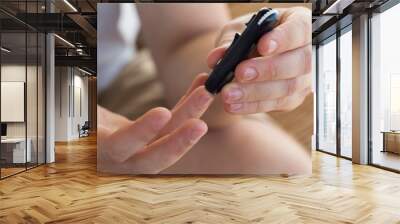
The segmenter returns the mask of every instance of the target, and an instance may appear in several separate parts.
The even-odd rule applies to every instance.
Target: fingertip
[[[203,120],[199,119],[195,119],[197,124],[196,125],[198,129],[203,131],[205,134],[208,130],[208,126]]]
[[[269,33],[261,37],[257,45],[257,51],[258,51],[260,55],[267,56],[273,55],[273,54],[277,52],[279,45],[278,41],[272,36],[274,36],[271,30],[271,33]]]
[[[208,54],[207,59],[207,64],[209,68],[213,68],[218,62],[221,59],[225,52],[227,48],[226,46],[221,46],[211,50],[212,51]]]
[[[234,75],[237,81],[242,82],[243,82],[243,76],[244,70],[246,66],[246,65],[243,60],[242,62],[237,65],[234,71]]]
[[[166,108],[162,107],[157,107],[155,108],[154,108],[148,112],[148,118],[150,121],[151,125],[155,130],[159,130],[163,128],[170,120],[172,118],[172,114],[171,111]]]
[[[159,116],[167,117],[171,117],[172,115],[170,110],[164,107],[157,107],[150,110],[153,113],[157,114]]]
[[[263,35],[259,40],[257,44],[257,50],[260,55],[265,56],[267,51],[267,44],[268,40],[267,35]]]
[[[189,127],[190,125],[190,134],[189,138],[194,141],[196,141],[207,133],[208,129],[208,128],[207,124],[203,121],[199,119],[191,119],[188,122]]]
[[[231,84],[227,84],[227,85],[223,87],[220,93],[221,94],[221,98],[224,103],[229,103],[230,99],[230,93],[229,93],[231,86]]]
[[[198,74],[197,77],[199,79],[203,79],[208,77],[210,75],[206,72],[202,72]]]
[[[201,107],[208,105],[213,99],[214,98],[212,94],[207,91],[204,85],[200,85],[202,86],[197,87],[193,92],[194,95],[198,95],[193,99],[196,99],[198,103],[196,104],[199,105]]]
[[[204,85],[209,76],[209,74],[205,72],[201,72],[203,73],[199,73],[196,77],[196,81],[199,86]]]
[[[251,64],[253,63],[250,63],[250,60],[240,63],[236,68],[235,71],[235,77],[237,80],[237,81],[242,83],[251,81],[257,78],[258,74],[258,71],[254,68],[257,67]]]
[[[204,85],[203,85],[198,88],[201,90],[198,90],[202,92],[202,94],[203,94],[209,98],[211,99],[215,96],[212,94],[206,89]]]
[[[177,104],[180,104],[178,103],[183,101],[182,100],[186,98],[186,96],[190,94],[198,87],[204,85],[206,81],[208,78],[208,73],[202,72],[204,73],[200,73],[195,77],[187,91],[186,91],[184,95]]]
[[[220,93],[222,101],[225,103],[228,101],[229,97],[229,90],[228,86],[224,86],[221,91]]]
[[[245,94],[240,85],[236,83],[230,83],[223,87],[223,88],[221,92],[221,96],[223,101],[226,103],[231,103],[236,102],[242,100]]]

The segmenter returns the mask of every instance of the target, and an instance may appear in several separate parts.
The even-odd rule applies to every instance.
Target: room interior
[[[316,93],[317,103],[316,108],[317,112],[316,149],[331,154],[363,164],[367,164],[394,171],[399,170],[400,158],[398,151],[399,143],[398,97],[400,93],[398,87],[398,75],[399,69],[394,55],[399,46],[393,41],[400,35],[391,28],[399,18],[400,7],[390,2],[368,3],[356,1],[345,9],[339,24],[337,29],[327,29],[318,34],[313,33],[314,52],[316,63],[316,81],[317,89]],[[360,148],[352,146],[355,128],[351,126],[353,122],[363,122],[366,131],[363,135],[370,144],[364,148],[365,154],[364,161],[360,161],[359,154]],[[365,54],[365,58],[358,63],[364,63],[368,79],[361,85],[357,82],[364,82],[363,78],[354,75],[359,68],[355,67],[357,54]],[[366,6],[376,9],[367,12],[366,24],[360,24],[354,17],[361,12],[361,8]],[[358,103],[364,104],[364,113],[351,110],[354,106],[358,107]],[[365,92],[365,99],[356,98],[358,88]],[[312,25],[317,23],[326,18],[318,18]],[[364,35],[365,41],[359,38],[359,35]],[[364,32],[363,26],[367,26]],[[359,101],[354,103],[355,99]]]
[[[316,0],[292,1],[299,4],[309,3],[313,13],[312,24],[314,91],[299,108],[291,112],[271,113],[276,122],[301,143],[312,150],[313,175],[307,177],[282,175],[274,176],[139,176],[98,174],[96,168],[96,4],[102,2],[117,2],[96,0],[78,1],[73,0],[28,2],[7,0],[0,3],[1,37],[1,116],[2,142],[0,149],[1,164],[0,197],[0,221],[13,222],[28,220],[35,222],[68,222],[73,223],[89,221],[103,223],[115,222],[162,223],[275,223],[398,223],[400,219],[399,209],[400,185],[400,66],[397,62],[399,31],[393,28],[400,19],[400,4],[394,0]],[[259,6],[232,2],[229,8],[233,16],[252,11]],[[16,144],[2,143],[10,139],[21,145],[15,159],[22,159],[22,163],[10,166],[10,146],[17,152]],[[91,124],[89,137],[80,138],[80,127],[88,120]],[[38,19],[23,25],[24,14],[32,3],[34,10],[28,15]],[[298,120],[312,120],[301,126],[293,126]],[[52,20],[51,26],[39,18]],[[8,113],[11,106],[16,113]],[[269,1],[270,6],[279,1]],[[54,15],[45,15],[51,11]]]
[[[44,61],[43,54],[44,35],[32,30],[27,30],[23,33],[16,31],[1,34],[1,43],[7,50],[2,50],[1,55],[1,125],[2,129],[1,150],[1,177],[8,176],[37,166],[44,163],[45,159],[44,140],[44,129],[45,125],[44,114],[44,85],[45,80],[43,72]]]
[[[45,19],[37,17],[29,18],[32,16],[45,14],[50,8],[54,10],[58,4],[44,1],[2,1],[0,14],[1,24],[1,55],[0,59],[1,65],[1,134],[2,138],[0,148],[0,180],[44,164],[54,162],[54,143],[75,140],[88,135],[88,131],[94,131],[93,102],[89,108],[89,103],[95,95],[95,72],[91,69],[96,66],[88,62],[93,56],[89,57],[90,49],[79,34],[83,30],[77,24],[74,29],[44,24]],[[80,44],[78,48],[63,38],[65,30],[69,30],[67,34],[76,38],[70,41]],[[57,74],[54,78],[53,89],[48,83],[51,73]],[[55,34],[51,41],[46,32],[57,31],[61,36]],[[70,63],[78,57],[87,57],[87,61]],[[48,114],[54,114],[54,120],[49,120]],[[55,132],[47,128],[53,124]],[[49,60],[53,55],[56,59]]]

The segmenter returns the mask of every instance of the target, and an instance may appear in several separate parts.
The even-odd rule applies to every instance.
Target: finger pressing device
[[[278,11],[268,8],[263,8],[256,12],[246,24],[246,29],[240,34],[236,33],[234,39],[222,58],[217,62],[205,83],[205,87],[210,93],[215,94],[219,93],[226,84],[233,80],[234,76],[234,70],[239,63],[247,58],[251,50],[255,46],[262,35],[272,30],[278,19]]]

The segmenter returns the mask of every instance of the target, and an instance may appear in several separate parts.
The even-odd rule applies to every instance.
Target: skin
[[[297,108],[311,91],[311,83],[312,79],[311,70],[311,59],[312,55],[311,42],[311,14],[309,10],[304,8],[292,8],[290,9],[277,9],[280,12],[279,25],[269,33],[263,36],[259,41],[257,45],[257,49],[253,52],[251,58],[242,62],[236,67],[235,74],[236,82],[230,83],[223,88],[222,94],[225,110],[232,113],[247,114],[260,112],[279,111],[289,111]],[[209,55],[207,59],[208,65],[211,69],[223,55],[228,46],[233,39],[234,33],[244,31],[244,23],[250,19],[251,14],[237,18],[226,25],[217,40],[217,47]]]
[[[126,118],[111,112],[101,107],[97,107],[100,120],[98,127],[98,154],[97,159],[98,169],[104,172],[143,174],[155,174],[160,172],[177,162],[207,131],[207,125],[202,121],[198,119],[202,115],[212,102],[213,98],[205,89],[203,84],[207,75],[201,74],[196,77],[191,86],[186,93],[177,103],[172,110],[160,107],[152,109],[136,120],[132,121]]]
[[[151,110],[136,121],[132,121],[99,107],[98,156],[98,167],[100,171],[123,173],[234,173],[269,174],[306,174],[311,172],[311,162],[308,153],[295,141],[275,124],[265,112],[293,110],[301,104],[309,93],[311,88],[311,12],[304,8],[279,9],[280,14],[279,23],[275,29],[261,38],[250,58],[240,63],[235,70],[235,80],[223,88],[222,93],[214,97],[208,94],[203,85],[207,75],[202,73],[194,78],[194,74],[209,70],[221,58],[236,32],[240,32],[245,28],[244,24],[249,20],[250,14],[231,20],[224,4],[191,5],[177,4],[138,4],[138,10],[141,20],[146,45],[151,51],[161,79],[164,85],[166,98],[170,105],[175,105],[172,109],[158,108]],[[253,69],[253,77],[248,74]],[[198,100],[203,97],[208,100]],[[153,123],[156,128],[151,128]]]

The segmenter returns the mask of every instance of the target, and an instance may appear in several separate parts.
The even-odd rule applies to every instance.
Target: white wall
[[[56,67],[55,98],[55,141],[67,141],[79,138],[78,128],[78,124],[83,125],[88,119],[88,78],[81,72],[78,69],[70,67]],[[79,106],[81,106],[82,111],[80,114]]]
[[[25,82],[7,82],[1,81],[1,108],[4,108],[4,110],[1,110],[1,122],[24,122],[24,111],[25,104],[24,106],[25,98]]]
[[[68,110],[69,106],[68,102],[69,98],[69,92],[68,88],[70,83],[69,68],[65,67],[56,67],[55,70],[55,141],[67,141],[68,139],[69,126],[68,122],[69,112]]]
[[[24,82],[26,86],[26,106],[24,105],[19,109],[21,113],[26,113],[27,119],[20,122],[6,122],[7,126],[7,137],[12,138],[25,138],[26,135],[29,140],[29,142],[32,153],[32,161],[35,162],[37,157],[40,163],[44,163],[45,138],[44,140],[45,128],[44,105],[45,93],[43,80],[44,76],[42,72],[42,67],[38,67],[29,65],[26,68],[25,64],[3,64],[1,67],[1,82]],[[2,112],[6,112],[16,113],[16,111],[7,111],[8,110],[13,110],[13,108],[7,107],[1,107]],[[7,95],[2,95],[2,98],[7,98]],[[36,156],[38,152],[39,156]]]
[[[12,65],[8,65],[2,65],[1,68],[1,81],[18,81],[25,82],[25,65],[20,65],[16,64]],[[12,123],[7,123],[7,137],[25,137],[25,123],[23,122],[10,122]],[[7,108],[1,108],[1,110],[5,110]],[[32,69],[28,66],[28,70]]]
[[[25,78],[26,72],[25,68],[29,74],[36,73],[36,67],[31,66],[25,67],[25,65],[11,64],[1,65],[1,81],[11,81],[26,82]],[[25,122],[7,122],[7,137],[25,137]],[[28,92],[27,97],[36,97],[36,89],[34,89],[34,92]],[[31,113],[28,113],[28,122],[35,121],[36,123],[36,117],[30,117]],[[1,108],[1,110],[7,110],[7,108]],[[30,102],[33,100],[26,99]],[[29,128],[33,125],[28,125]],[[36,82],[33,84],[36,85]],[[36,114],[33,115],[36,116]]]

